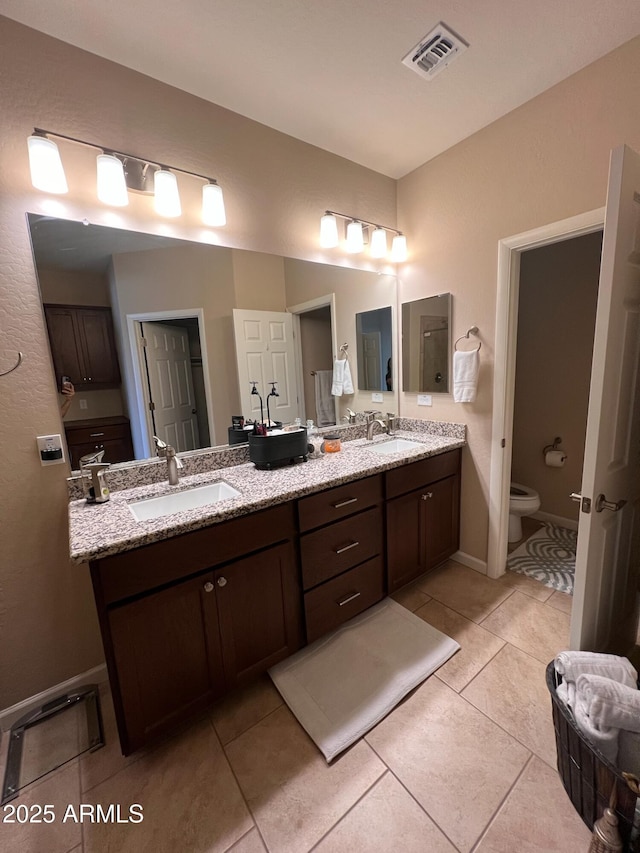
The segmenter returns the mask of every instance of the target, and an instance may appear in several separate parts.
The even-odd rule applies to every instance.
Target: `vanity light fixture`
[[[365,243],[369,242],[369,253],[372,258],[383,259],[387,257],[387,231],[394,234],[390,256],[392,262],[401,262],[407,260],[407,248],[406,237],[397,229],[382,225],[349,215],[327,209],[321,218],[320,229],[320,244],[322,248],[335,248],[339,243],[337,220],[341,219],[346,221],[346,240],[344,247],[347,252],[356,253],[364,251]]]
[[[97,163],[97,197],[106,205],[123,206],[128,205],[128,191],[154,195],[154,207],[160,215],[170,217],[181,216],[181,206],[176,172],[204,180],[202,196],[202,217],[205,224],[216,227],[227,224],[222,189],[213,178],[175,167],[161,164],[68,136],[39,128],[34,128],[33,134],[28,138],[29,161],[33,186],[45,192],[56,193],[68,193],[67,182],[57,144],[51,137],[98,150]]]

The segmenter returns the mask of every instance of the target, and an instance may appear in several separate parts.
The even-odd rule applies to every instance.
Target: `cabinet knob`
[[[429,500],[428,499],[432,498],[433,494],[432,492],[428,492],[420,496],[423,501]]]
[[[227,585],[227,580],[224,576],[220,576],[222,577],[218,578],[217,583],[219,587],[223,587]]]
[[[211,593],[209,592],[213,591],[214,587],[213,583],[207,581],[204,585],[204,591],[207,593]]]

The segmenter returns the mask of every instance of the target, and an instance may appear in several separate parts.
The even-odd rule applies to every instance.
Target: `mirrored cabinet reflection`
[[[393,391],[392,338],[392,310],[390,306],[356,314],[357,363],[358,388],[361,391]]]
[[[447,293],[402,304],[402,345],[403,391],[425,393],[450,393],[451,326],[451,295]]]

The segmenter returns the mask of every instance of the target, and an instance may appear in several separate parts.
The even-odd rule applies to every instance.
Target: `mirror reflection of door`
[[[402,304],[402,364],[403,390],[411,392],[448,393],[450,389],[451,333],[451,295],[447,293]]]
[[[364,382],[364,387],[368,389],[370,388],[381,389],[381,337],[379,332],[363,332],[361,335],[361,344],[362,348],[361,353]]]
[[[209,445],[209,436],[201,361],[197,356],[193,356],[190,337],[194,340],[194,351],[199,352],[199,340],[197,320],[182,318],[174,321],[170,320],[144,322],[139,325],[143,342],[143,376],[147,379],[150,408],[150,417],[153,433],[180,452],[197,449]]]
[[[393,391],[392,368],[392,307],[386,307],[356,314],[357,365],[358,389],[362,391]]]
[[[422,315],[420,319],[420,390],[427,392],[437,392],[442,391],[448,387],[448,345],[449,341],[448,328],[448,321],[446,317],[430,316]]]

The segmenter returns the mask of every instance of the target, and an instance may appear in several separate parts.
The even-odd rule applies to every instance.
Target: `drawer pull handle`
[[[219,587],[223,587],[227,585],[227,580],[224,576],[220,576],[222,577],[218,578],[217,583]]]
[[[342,600],[337,602],[339,606],[343,606],[354,600],[362,594],[359,592],[354,592],[346,597],[346,598]]]
[[[204,585],[204,592],[209,593],[213,591],[214,587],[213,583],[207,581]]]
[[[351,549],[355,547],[359,546],[360,543],[357,541],[353,541],[353,542],[339,549],[336,549],[335,552],[338,555]]]
[[[357,502],[358,498],[352,498],[336,503],[332,504],[333,508],[338,509],[353,503]]]
[[[433,497],[433,493],[431,492],[427,492],[427,493],[422,495],[421,498],[424,502],[425,501]]]
[[[98,437],[103,436],[106,434],[103,432],[96,432],[98,433],[94,433],[90,434],[90,437]]]

